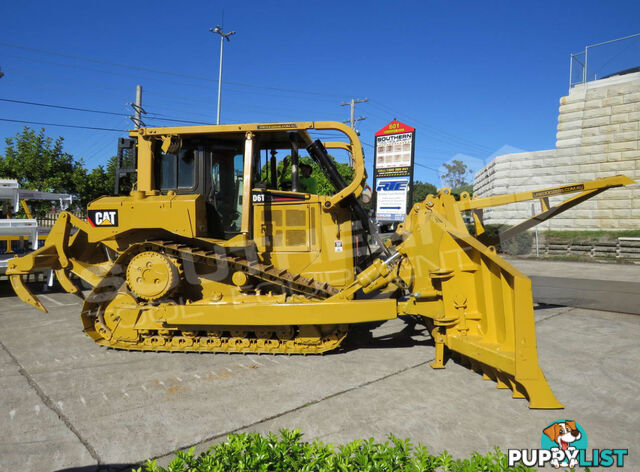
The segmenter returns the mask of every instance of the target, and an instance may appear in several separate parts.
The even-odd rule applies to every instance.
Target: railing
[[[39,228],[49,228],[53,226],[59,215],[61,211],[49,211],[43,216],[37,218]],[[81,211],[78,210],[70,212],[75,216],[81,219],[85,219],[86,215]]]
[[[601,79],[613,74],[640,66],[640,33],[586,46],[583,52],[570,54],[570,66],[569,89],[576,85],[582,84],[589,81]]]
[[[55,223],[61,211],[49,211],[43,216],[33,219],[0,219],[0,256],[6,254],[21,253],[35,248],[37,238],[39,247],[43,244],[48,234],[49,230]],[[76,210],[71,212],[75,216],[81,219],[85,219],[85,214],[81,211]]]
[[[38,235],[38,225],[36,219],[0,219],[0,254],[10,254],[15,251],[22,252],[29,247],[33,248],[37,247]]]

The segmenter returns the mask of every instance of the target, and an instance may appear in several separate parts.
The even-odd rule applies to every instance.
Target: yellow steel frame
[[[366,175],[364,159],[358,136],[353,129],[342,123],[330,121],[310,122],[264,123],[229,125],[211,125],[179,127],[145,128],[131,131],[129,136],[138,138],[138,190],[148,195],[156,195],[158,191],[154,188],[153,177],[153,164],[152,141],[154,137],[185,135],[236,133],[250,133],[287,130],[288,131],[328,130],[341,131],[348,139],[350,143],[327,143],[332,148],[342,148],[351,152],[354,174],[352,182],[342,190],[331,197],[325,205],[325,209],[329,210],[337,205],[349,195],[360,193],[364,186]],[[306,133],[301,134],[308,139],[308,145],[312,142]]]
[[[467,359],[473,369],[496,381],[499,388],[510,388],[516,398],[528,397],[532,408],[560,408],[538,364],[530,281],[481,241],[483,226],[478,214],[474,214],[478,239],[469,235],[460,213],[526,200],[540,199],[543,212],[508,231],[507,236],[523,231],[611,187],[632,184],[632,179],[622,176],[516,194],[473,199],[464,193],[458,202],[447,188],[413,206],[389,248],[392,256],[385,261],[378,260],[354,276],[350,242],[332,253],[333,242],[352,239],[349,210],[339,205],[347,196],[360,194],[365,184],[364,156],[357,136],[351,128],[339,122],[309,122],[154,128],[131,131],[131,135],[138,138],[138,187],[129,197],[103,197],[91,203],[90,209],[119,209],[119,227],[94,227],[66,212],[61,214],[42,248],[9,262],[7,273],[18,296],[27,303],[47,311],[23,283],[22,274],[53,268],[66,291],[79,293],[67,273],[74,273],[98,288],[118,266],[113,260],[96,257],[96,247],[121,258],[131,245],[166,235],[199,247],[226,246],[233,251],[245,245],[255,250],[257,240],[249,239],[253,224],[259,224],[274,210],[304,213],[309,235],[317,241],[302,244],[306,250],[258,251],[262,261],[292,274],[321,274],[344,270],[349,263],[348,277],[333,288],[338,293],[324,300],[310,299],[300,295],[244,294],[242,287],[201,278],[202,297],[183,305],[169,303],[147,304],[125,294],[128,316],[152,330],[159,326],[326,325],[390,319],[400,315],[420,315],[429,327],[437,349],[433,368],[444,368],[445,347]],[[328,149],[344,149],[351,153],[355,177],[344,189],[329,197],[310,196],[299,202],[273,203],[270,208],[252,203],[250,178],[244,179],[241,235],[224,242],[207,238],[205,202],[201,195],[160,194],[153,181],[153,140],[201,134],[234,133],[245,140],[245,176],[252,176],[253,140],[256,134],[272,130],[297,131],[308,145],[311,141],[309,130],[335,130],[343,132],[350,142],[327,142]],[[359,300],[356,294],[383,290],[390,287],[377,299]],[[573,193],[579,194],[551,207],[549,197]],[[252,222],[251,211],[260,211]],[[129,333],[133,340],[137,335],[133,328]]]
[[[624,175],[619,175],[586,182],[512,194],[477,198],[469,198],[468,194],[464,195],[456,205],[458,211],[474,210],[474,220],[477,236],[485,232],[477,211],[486,208],[500,206],[512,203],[538,199],[541,205],[542,211],[521,223],[501,233],[500,238],[504,240],[512,237],[571,208],[584,201],[595,196],[608,189],[628,185],[635,183],[632,179]],[[549,197],[558,196],[573,193],[580,193],[554,206],[550,206]]]

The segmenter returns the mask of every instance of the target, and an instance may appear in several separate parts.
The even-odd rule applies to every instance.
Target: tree
[[[311,178],[317,182],[318,195],[332,195],[337,192],[322,171],[319,165],[309,157],[300,157],[299,163],[310,165],[312,168]],[[339,173],[348,185],[353,180],[354,170],[349,164],[337,162],[333,156],[330,156]],[[290,164],[286,170],[284,176],[282,176],[283,165],[283,161],[279,162],[277,168],[278,182],[291,182],[292,177]],[[268,171],[268,167],[264,166],[261,170],[261,179],[267,182]],[[284,158],[290,158],[289,155]]]
[[[458,198],[459,198],[460,194],[464,192],[466,192],[470,194],[470,196],[473,196],[473,184],[469,184],[465,185],[459,186],[453,189],[452,190],[452,194]]]
[[[112,156],[107,163],[106,168],[100,165],[87,173],[87,177],[85,183],[80,190],[78,198],[82,205],[85,206],[90,202],[102,196],[114,195],[117,164],[117,156]],[[133,187],[132,181],[136,178],[130,174],[121,178],[120,185],[120,195],[128,195]]]
[[[78,205],[82,208],[85,208],[92,201],[102,196],[108,195],[112,195],[114,190],[114,186],[115,170],[112,174],[101,165],[90,171],[85,170],[85,177],[78,187],[76,196]]]
[[[319,165],[307,157],[305,158],[301,158],[301,163],[312,165],[312,172],[311,177],[316,180],[318,188],[318,195],[332,195],[336,193],[336,190],[330,182],[326,175],[324,174]],[[349,164],[337,162],[333,156],[330,156],[337,170],[340,175],[348,185],[353,180],[354,170]]]
[[[105,195],[114,195],[117,166],[117,156],[112,156],[108,161],[106,168],[107,178],[107,182],[105,187],[106,191]],[[135,170],[132,172],[124,175],[120,177],[119,188],[119,195],[129,195],[134,186],[137,181],[137,173]],[[124,169],[135,169],[136,165],[134,152],[127,153],[124,153],[122,157],[121,166]]]
[[[45,191],[75,193],[79,184],[86,173],[82,160],[77,160],[70,154],[63,151],[63,144],[64,138],[60,137],[55,140],[46,136],[43,128],[38,133],[26,126],[22,131],[11,138],[6,139],[7,146],[4,157],[0,158],[0,175],[4,178],[16,179],[22,188]]]
[[[450,164],[448,163],[443,164],[447,171],[442,177],[442,178],[446,185],[452,189],[457,189],[458,187],[470,185],[468,180],[471,176],[471,171],[464,162],[457,160],[452,160]]]
[[[6,139],[6,146],[5,155],[0,158],[0,174],[2,178],[16,179],[22,188],[45,191],[68,193],[77,195],[80,189],[84,186],[87,172],[81,159],[75,159],[71,154],[64,152],[63,147],[64,138],[58,137],[55,141],[51,138],[46,136],[44,128],[37,132],[28,127],[26,127],[14,137]],[[41,214],[50,207],[50,203],[44,202],[31,202],[32,210],[37,214]]]
[[[55,140],[46,136],[44,128],[37,132],[26,126],[22,131],[11,138],[6,139],[6,148],[4,157],[0,155],[0,178],[16,179],[22,188],[43,191],[70,193],[76,197],[75,205],[83,209],[91,201],[103,195],[113,195],[116,162],[114,156],[110,159],[106,169],[102,165],[88,172],[82,159],[77,159],[63,150],[64,137],[59,137]],[[33,213],[40,215],[51,207],[51,203],[32,201],[30,205]]]
[[[415,181],[413,187],[413,193],[412,200],[413,198],[412,204],[418,203],[424,201],[427,195],[431,194],[436,195],[437,193],[437,187],[430,183],[418,181]]]

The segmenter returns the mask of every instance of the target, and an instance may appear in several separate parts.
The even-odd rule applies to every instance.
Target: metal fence
[[[0,219],[0,275],[6,267],[2,263],[3,260],[2,255],[19,254],[42,246],[51,228],[55,223],[59,216],[60,210],[52,210],[34,219]],[[86,219],[86,214],[80,210],[76,210],[71,212],[74,216],[84,220]]]
[[[46,214],[40,217],[37,217],[38,227],[43,228],[49,228],[53,226],[59,215],[60,211],[56,210],[52,210],[47,212]],[[75,216],[81,219],[87,218],[83,211],[76,210],[71,212]]]
[[[596,80],[624,71],[640,67],[640,33],[587,46],[584,50],[570,55],[570,66],[569,89],[577,85]]]

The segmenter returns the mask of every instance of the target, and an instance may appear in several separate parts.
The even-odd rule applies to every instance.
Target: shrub
[[[485,455],[473,453],[469,459],[461,460],[452,458],[446,451],[438,456],[430,455],[425,446],[419,445],[414,447],[408,439],[402,440],[390,434],[388,442],[375,443],[373,439],[357,440],[339,447],[317,441],[310,443],[302,441],[302,431],[280,430],[280,436],[270,433],[264,436],[256,433],[229,434],[226,442],[212,446],[207,452],[194,456],[194,449],[176,452],[176,456],[167,468],[159,467],[155,461],[149,461],[135,472],[201,472],[256,471],[347,472],[356,471],[389,472],[395,471],[416,472],[440,471],[444,472],[509,471],[523,472],[534,470],[523,466],[507,467],[507,456],[498,449]]]
[[[511,255],[524,255],[530,253],[533,245],[533,235],[529,232],[518,233],[515,237],[502,241],[500,240],[495,246],[498,253],[505,253]],[[488,224],[484,226],[485,231],[482,236],[484,238],[489,238],[490,240],[494,240],[499,237],[500,232],[504,231],[509,228],[504,225]],[[475,229],[472,224],[467,226],[471,234],[475,234]]]
[[[530,253],[532,248],[533,242],[533,237],[531,233],[527,232],[522,233],[518,234],[514,237],[500,243],[502,251],[508,254],[513,255],[525,255]]]

